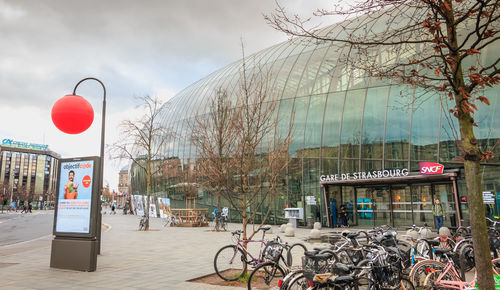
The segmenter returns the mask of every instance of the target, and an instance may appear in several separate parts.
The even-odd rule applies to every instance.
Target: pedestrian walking
[[[115,209],[115,203],[113,203],[111,207],[111,214],[116,214]]]
[[[20,205],[22,205],[22,209],[21,213],[27,213],[27,206],[22,199],[20,202]]]
[[[446,217],[445,215],[445,211],[439,199],[435,199],[435,203],[433,207],[433,213],[436,227],[438,234],[440,229],[443,225],[443,221]]]
[[[32,204],[30,201],[28,204],[28,209],[29,213],[32,213]]]

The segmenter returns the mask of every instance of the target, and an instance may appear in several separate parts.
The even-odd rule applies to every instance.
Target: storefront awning
[[[337,186],[344,185],[349,185],[353,186],[358,185],[386,184],[403,183],[420,183],[440,181],[447,181],[455,179],[458,175],[459,169],[452,169],[450,170],[446,170],[441,174],[435,174],[423,175],[418,172],[411,172],[406,175],[397,176],[381,177],[371,178],[356,176],[356,178],[349,176],[342,176],[335,178],[332,176],[327,176],[324,181],[320,181],[321,186],[333,185]]]

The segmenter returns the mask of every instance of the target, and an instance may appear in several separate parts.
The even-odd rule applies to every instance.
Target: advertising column
[[[57,192],[53,234],[55,238],[52,242],[52,249],[50,266],[56,268],[69,269],[85,271],[95,271],[97,256],[97,244],[96,240],[97,226],[97,215],[99,211],[97,207],[99,195],[99,173],[98,169],[99,161],[99,157],[84,157],[82,158],[62,159],[59,164]]]

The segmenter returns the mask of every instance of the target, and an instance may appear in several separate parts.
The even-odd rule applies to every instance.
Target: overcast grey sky
[[[274,0],[97,0],[0,0],[0,115],[2,119],[0,137],[41,144],[48,144],[49,148],[65,157],[99,155],[102,100],[102,89],[97,82],[87,81],[78,88],[77,94],[84,96],[94,107],[95,119],[90,129],[80,135],[67,135],[55,128],[50,117],[51,108],[58,99],[71,92],[80,78],[95,77],[104,82],[107,92],[106,144],[112,143],[116,138],[116,127],[121,120],[134,114],[134,96],[151,95],[167,100],[184,88],[214,71],[241,58],[240,37],[244,43],[247,55],[286,40],[287,36],[274,30],[265,23],[262,14],[271,12],[275,6]],[[309,17],[315,8],[329,6],[330,0],[280,0],[281,4],[291,11]],[[105,159],[105,182],[116,188],[120,163]]]

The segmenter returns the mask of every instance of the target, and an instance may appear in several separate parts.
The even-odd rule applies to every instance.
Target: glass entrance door
[[[374,211],[375,203],[373,197],[373,192],[371,188],[356,188],[356,208],[358,225],[362,227],[372,227],[375,225],[374,218]]]
[[[434,184],[434,200],[439,198],[445,210],[446,214],[445,218],[443,222],[443,226],[450,227],[450,226],[455,227],[457,226],[457,220],[455,201],[452,184],[448,183],[449,184]]]
[[[434,220],[433,222],[432,206],[433,204],[432,189],[431,185],[412,185],[411,189],[412,193],[413,200],[412,201],[414,217],[413,223],[418,226],[423,226],[426,224],[431,227],[433,227]]]
[[[410,226],[409,225],[413,224],[412,204],[410,188],[409,186],[392,186],[391,188],[392,204],[394,227]]]
[[[371,187],[356,188],[356,205],[358,224],[360,226],[370,227],[384,225],[391,225],[391,213],[389,192],[387,187],[375,186]]]

